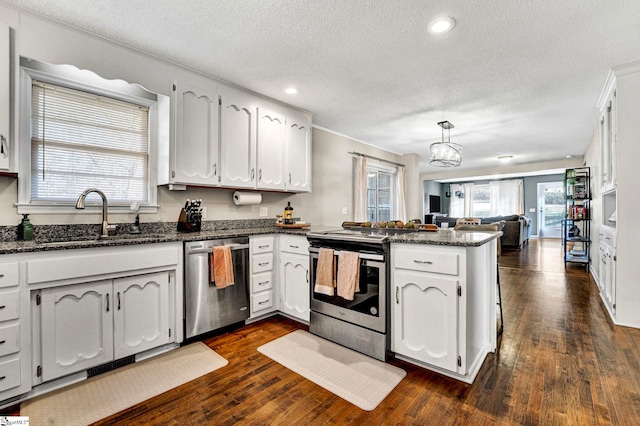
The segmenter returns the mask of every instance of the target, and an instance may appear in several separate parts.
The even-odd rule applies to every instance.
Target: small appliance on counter
[[[198,232],[201,230],[202,212],[201,204],[202,200],[187,200],[184,207],[181,211],[178,219],[177,230],[180,232]]]

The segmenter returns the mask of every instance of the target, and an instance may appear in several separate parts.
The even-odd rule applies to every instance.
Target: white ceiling
[[[223,1],[201,0],[4,0],[15,5],[308,110],[314,114],[314,124],[397,153],[420,153],[420,173],[442,172],[427,162],[428,145],[442,137],[437,122],[447,120],[455,125],[450,138],[464,147],[462,168],[471,170],[504,167],[496,160],[499,155],[515,155],[510,166],[561,159],[584,154],[598,117],[595,105],[610,67],[640,60],[640,0],[541,0],[533,1],[496,0],[486,1],[452,0],[351,0],[229,0]],[[457,24],[451,32],[437,36],[427,33],[427,23],[440,14],[453,17]],[[294,96],[284,95],[283,88],[294,85],[300,92]]]

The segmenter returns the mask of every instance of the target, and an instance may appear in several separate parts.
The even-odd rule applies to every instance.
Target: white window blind
[[[93,187],[103,190],[110,203],[138,201],[145,204],[148,200],[149,111],[147,107],[115,99],[34,80],[32,86],[31,149],[31,201],[58,202],[74,202],[83,190]]]

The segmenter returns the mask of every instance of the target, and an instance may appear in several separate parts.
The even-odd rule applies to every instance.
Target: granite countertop
[[[504,234],[500,231],[490,232],[464,231],[457,231],[451,230],[441,230],[433,232],[426,231],[402,233],[390,236],[390,243],[403,243],[452,246],[473,247],[480,246],[500,237]]]
[[[197,241],[239,237],[256,235],[277,234],[306,235],[309,231],[315,231],[342,228],[314,226],[299,229],[279,228],[271,226],[262,227],[210,230],[191,233],[184,233],[175,231],[163,232],[145,232],[138,234],[122,234],[106,239],[101,239],[96,235],[73,237],[60,237],[38,238],[32,241],[8,241],[0,242],[0,254],[37,252],[102,247],[135,245],[157,243]],[[471,247],[482,245],[501,236],[503,232],[480,232],[446,230],[434,232],[411,232],[394,234],[389,236],[389,242],[394,243],[401,243]]]
[[[122,234],[106,239],[101,239],[97,236],[89,237],[69,237],[42,239],[37,239],[30,241],[10,241],[0,242],[0,254],[37,252],[87,248],[134,245],[157,243],[196,241],[239,237],[255,235],[263,235],[276,233],[281,234],[306,235],[311,230],[318,230],[310,227],[297,229],[276,228],[272,226],[270,227],[229,229],[223,230],[213,230],[190,233],[176,232],[128,234]]]

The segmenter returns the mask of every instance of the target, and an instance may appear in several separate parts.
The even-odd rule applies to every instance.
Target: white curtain
[[[398,166],[397,170],[396,183],[396,207],[395,205],[396,218],[401,221],[406,222],[406,186],[405,171],[405,167]]]
[[[490,216],[498,216],[518,214],[524,214],[524,202],[523,179],[516,179],[514,180],[492,181],[489,183],[490,187]]]
[[[363,222],[368,220],[367,209],[367,159],[363,156],[358,156],[353,159],[354,167],[354,221]]]
[[[450,202],[449,217],[459,218],[464,217],[472,217],[473,195],[473,183],[465,183],[461,184],[450,184]]]

